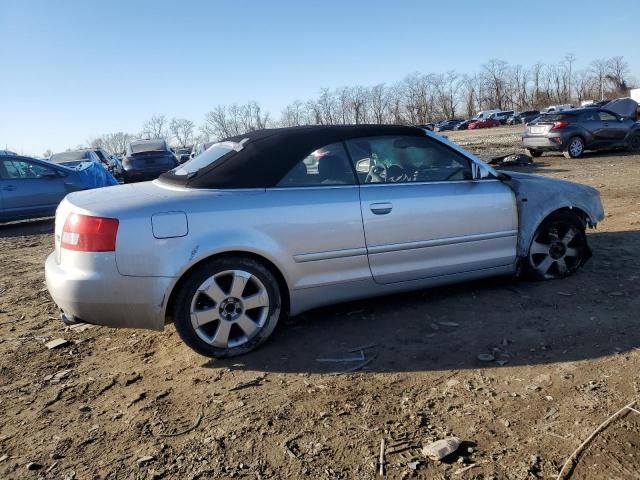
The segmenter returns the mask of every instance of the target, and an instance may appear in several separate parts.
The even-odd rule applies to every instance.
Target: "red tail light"
[[[61,240],[61,247],[70,250],[92,252],[98,252],[115,251],[117,231],[119,223],[118,219],[89,216],[80,214],[72,214],[67,217],[64,225]]]
[[[552,129],[559,129],[565,127],[569,125],[569,123],[565,121],[558,121],[553,123]]]

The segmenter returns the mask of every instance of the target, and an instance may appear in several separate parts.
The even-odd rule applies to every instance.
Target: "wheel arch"
[[[592,221],[586,210],[576,206],[570,205],[557,208],[551,210],[539,217],[536,223],[528,228],[529,233],[525,242],[526,250],[519,252],[521,257],[528,257],[529,249],[536,233],[544,222],[555,216],[563,214],[568,214],[576,216],[581,222],[584,229],[586,230],[587,226],[595,226],[595,222]]]
[[[170,287],[168,293],[165,297],[168,300],[165,302],[163,314],[165,323],[171,323],[172,319],[169,313],[172,311],[176,295],[190,274],[205,263],[217,258],[232,256],[241,256],[252,259],[268,268],[275,277],[281,292],[282,310],[288,315],[290,304],[290,293],[287,281],[281,271],[274,262],[264,256],[257,253],[245,250],[230,250],[228,251],[214,253],[203,257],[191,265],[178,276],[176,281]]]

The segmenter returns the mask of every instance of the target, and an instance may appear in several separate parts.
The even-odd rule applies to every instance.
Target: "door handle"
[[[2,190],[9,191],[11,191],[15,190],[15,186],[11,185],[7,185],[9,186],[2,187]]]
[[[374,203],[370,204],[370,208],[371,212],[377,215],[383,215],[387,214],[391,212],[393,207],[392,203],[388,202],[383,202],[379,203]]]

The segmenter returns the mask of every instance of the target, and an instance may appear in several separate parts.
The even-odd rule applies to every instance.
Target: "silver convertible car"
[[[527,174],[498,172],[445,138],[415,127],[361,125],[357,126],[312,126],[257,131],[213,144],[206,152],[162,175],[158,180],[70,194],[58,207],[55,226],[55,250],[46,260],[46,282],[66,321],[81,321],[110,326],[161,330],[171,320],[183,340],[198,353],[216,358],[248,353],[269,337],[281,317],[333,303],[497,275],[523,274],[536,279],[557,279],[574,273],[590,256],[585,230],[604,218],[599,192],[588,186]]]

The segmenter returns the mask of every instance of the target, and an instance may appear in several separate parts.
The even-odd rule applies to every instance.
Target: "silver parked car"
[[[533,175],[500,173],[448,140],[414,126],[317,126],[257,131],[214,144],[206,152],[152,181],[68,195],[56,213],[55,250],[46,261],[46,283],[64,318],[109,326],[160,329],[171,320],[184,341],[197,352],[215,358],[250,352],[270,335],[280,318],[326,304],[496,275],[523,273],[538,279],[554,279],[573,274],[590,255],[585,234],[586,226],[593,226],[604,217],[598,192],[591,187]]]

